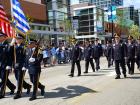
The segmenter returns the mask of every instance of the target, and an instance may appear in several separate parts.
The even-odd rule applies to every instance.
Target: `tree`
[[[128,20],[126,16],[128,15],[128,11],[127,8],[123,8],[125,9],[117,9],[117,24],[122,27],[129,28],[134,24],[134,21],[129,19]]]
[[[72,25],[71,20],[67,19],[64,19],[65,26],[65,30],[68,32],[72,31]]]
[[[139,34],[140,34],[139,31],[139,27],[137,25],[133,25],[130,27],[129,34],[135,38],[135,39],[138,38]]]
[[[69,35],[65,35],[65,40],[70,41],[72,37],[70,34],[71,33],[74,31],[73,29],[71,20],[67,18],[64,18],[63,22],[62,20],[62,24],[64,28],[65,32],[69,33],[67,34]]]

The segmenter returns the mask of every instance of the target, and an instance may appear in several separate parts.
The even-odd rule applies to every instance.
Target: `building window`
[[[93,14],[93,8],[89,8],[89,13],[92,14]]]
[[[85,10],[81,10],[81,15],[88,14],[88,9],[83,9]]]

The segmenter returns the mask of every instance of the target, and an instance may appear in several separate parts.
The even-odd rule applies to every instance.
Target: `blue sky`
[[[136,8],[140,8],[140,0],[124,0],[124,6],[134,5],[135,7]]]
[[[140,8],[140,0],[124,0],[124,6],[134,5],[136,9],[137,8]],[[78,0],[71,0],[73,4],[74,1],[74,3],[78,3]]]

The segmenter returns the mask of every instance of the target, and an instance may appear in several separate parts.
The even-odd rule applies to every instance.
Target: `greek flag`
[[[11,15],[12,13],[13,22],[15,26],[16,29],[22,33],[25,34],[30,30],[30,27],[26,17],[21,8],[21,6],[18,0],[11,0]]]

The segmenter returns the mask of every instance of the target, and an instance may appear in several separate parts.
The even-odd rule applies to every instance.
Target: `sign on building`
[[[72,23],[73,25],[73,29],[77,30],[79,27],[79,16],[74,16],[73,19]]]

